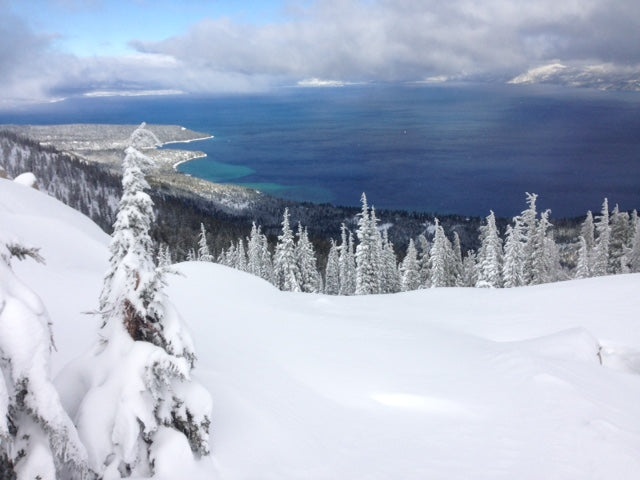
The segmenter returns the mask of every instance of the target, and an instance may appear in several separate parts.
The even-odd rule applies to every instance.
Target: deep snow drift
[[[191,329],[199,359],[196,376],[210,391],[214,401],[212,432],[213,461],[202,466],[221,479],[573,479],[636,479],[640,471],[640,335],[637,300],[640,289],[640,275],[625,275],[514,289],[432,289],[385,296],[339,297],[281,292],[257,278],[211,263],[184,263],[177,267],[185,275],[172,277],[167,293]],[[99,316],[82,313],[95,310],[107,262],[108,237],[86,218],[49,197],[22,185],[0,180],[0,226],[4,233],[41,247],[46,266],[27,261],[14,263],[14,272],[42,298],[50,313],[57,350],[53,355],[55,372],[90,347],[98,334]],[[64,395],[74,394],[71,386],[66,385]]]

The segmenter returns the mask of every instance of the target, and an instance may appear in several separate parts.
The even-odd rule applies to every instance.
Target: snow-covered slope
[[[507,290],[437,289],[384,296],[342,298],[280,292],[257,278],[211,263],[185,263],[177,267],[185,275],[172,278],[168,293],[192,331],[199,356],[198,377],[209,388],[214,400],[212,444],[216,474],[223,479],[568,479],[637,479],[640,469],[640,333],[637,304],[640,275],[626,275]],[[54,354],[56,370],[91,345],[97,333],[98,318],[80,313],[96,308],[103,273],[106,268],[108,238],[81,215],[32,189],[0,180],[0,226],[5,231],[41,247],[48,265],[25,262],[15,263],[15,272],[44,299],[53,321],[58,352]]]
[[[99,323],[98,316],[86,314],[97,308],[97,300],[102,284],[102,275],[106,271],[109,237],[88,218],[49,196],[16,182],[0,179],[0,227],[4,235],[12,236],[30,245],[41,248],[40,254],[44,257],[46,265],[27,260],[13,263],[13,270],[27,285],[38,293],[52,316],[54,339],[57,349],[53,356],[54,370],[58,369],[90,346],[87,340],[95,337]]]

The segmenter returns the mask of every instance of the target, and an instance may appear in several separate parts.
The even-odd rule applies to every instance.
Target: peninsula
[[[177,144],[212,139],[213,135],[194,131],[178,125],[167,125],[147,124],[146,128],[155,134],[160,142],[159,147],[146,149],[144,153],[154,160],[156,167],[149,175],[150,183],[180,191],[186,194],[195,195],[213,203],[219,208],[230,213],[240,213],[253,207],[255,202],[261,194],[257,191],[235,186],[217,184],[176,172],[176,165],[207,156],[204,152],[174,148],[166,149],[160,148],[169,144]],[[119,174],[123,155],[130,135],[138,125],[86,124],[67,124],[65,125],[0,125],[0,130],[9,131],[45,146],[50,146],[61,152],[70,154],[86,162],[104,165]]]

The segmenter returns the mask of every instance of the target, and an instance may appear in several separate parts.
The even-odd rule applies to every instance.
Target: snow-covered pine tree
[[[452,252],[451,262],[450,263],[451,271],[450,275],[453,281],[452,286],[464,286],[462,278],[463,270],[463,263],[462,248],[460,239],[458,233],[454,231],[453,235],[454,237]]]
[[[463,260],[462,277],[462,286],[469,287],[475,287],[478,279],[476,254],[474,250],[469,250]]]
[[[535,243],[537,247],[534,251],[536,252],[531,265],[531,279],[530,284],[534,285],[539,284],[553,282],[558,278],[560,268],[557,247],[553,238],[551,230],[552,225],[549,221],[550,210],[546,210],[541,215],[538,226]]]
[[[322,282],[317,267],[317,263],[314,248],[308,237],[307,231],[299,222],[297,234],[298,239],[295,248],[296,262],[297,260],[300,282],[300,289],[302,292],[315,293],[322,291]]]
[[[300,274],[296,257],[294,236],[289,224],[289,212],[287,207],[283,213],[282,229],[282,233],[278,238],[274,256],[274,273],[275,283],[278,288],[285,291],[301,291],[300,280]]]
[[[230,244],[228,249],[222,250],[218,258],[217,263],[234,269],[237,262],[237,253],[236,244],[232,241]]]
[[[71,365],[69,375],[78,375],[77,384],[88,388],[75,413],[79,434],[88,451],[90,466],[101,478],[108,479],[136,476],[152,476],[156,468],[170,452],[168,448],[192,451],[194,460],[209,453],[209,431],[211,402],[208,392],[191,377],[195,356],[192,341],[182,324],[181,319],[164,292],[166,269],[155,266],[149,229],[154,218],[151,197],[144,191],[148,186],[143,172],[152,162],[136,148],[134,144],[126,149],[123,164],[123,190],[110,246],[111,256],[100,299],[100,309],[103,321],[99,340],[93,350]],[[131,138],[140,138],[142,134],[138,131]]]
[[[397,259],[392,242],[388,239],[388,231],[386,228],[382,234],[381,257],[381,293],[395,293],[400,291],[400,277],[398,267]]]
[[[437,217],[435,220],[435,234],[430,252],[430,263],[429,267],[431,275],[431,287],[447,287],[452,285],[451,279],[449,275],[450,270],[449,265],[451,254],[451,246]]]
[[[506,238],[504,248],[503,283],[505,288],[510,288],[524,285],[524,274],[523,270],[524,260],[524,237],[522,231],[522,227],[519,217],[515,217],[513,226],[509,225],[506,231]]]
[[[590,276],[589,259],[589,251],[587,242],[584,237],[580,234],[579,241],[579,246],[578,257],[575,274],[575,278],[578,279],[588,278]]]
[[[269,252],[267,239],[261,231],[261,227],[257,226],[253,221],[251,232],[247,242],[247,271],[270,282],[273,282],[273,271],[270,252]]]
[[[589,210],[586,215],[585,219],[581,226],[581,235],[584,239],[588,249],[592,249],[595,247],[595,243],[594,222],[592,212]]]
[[[631,225],[633,230],[633,234],[631,242],[631,246],[626,257],[626,263],[630,272],[635,273],[640,272],[640,223],[637,212],[634,210],[631,216]]]
[[[591,211],[588,211],[584,221],[581,226],[581,236],[584,241],[584,246],[580,243],[577,262],[580,266],[580,277],[576,278],[587,278],[593,276],[593,267],[595,243],[595,230],[593,216]]]
[[[611,231],[610,236],[608,272],[612,274],[627,273],[628,269],[626,262],[626,255],[631,245],[631,240],[633,232],[630,226],[630,220],[628,212],[620,212],[618,205],[616,204],[610,218]]]
[[[375,208],[372,204],[370,208],[370,224],[371,234],[374,241],[373,243],[374,247],[373,251],[377,266],[377,273],[378,293],[383,293],[383,287],[384,263],[383,240],[382,232],[379,228],[379,221],[376,214]]]
[[[370,212],[365,193],[361,196],[362,208],[358,224],[358,229],[356,233],[358,237],[359,243],[356,248],[356,288],[355,293],[358,295],[380,293],[380,273],[381,269],[380,260],[380,235],[377,229],[377,222],[374,212]]]
[[[348,231],[344,223],[341,226],[341,244],[339,247],[339,257],[340,269],[339,273],[340,277],[340,295],[351,295],[355,294],[356,288],[356,265],[354,249],[353,237],[350,231]]]
[[[158,247],[157,262],[159,267],[169,267],[173,263],[172,258],[171,251],[169,245],[162,244]]]
[[[198,243],[198,261],[212,262],[214,259],[210,252],[207,241],[207,233],[205,227],[203,223],[200,224],[200,231]]]
[[[30,257],[41,260],[37,250],[0,237],[0,479],[31,479],[54,480],[58,478],[88,478],[87,453],[71,420],[63,408],[58,394],[50,378],[50,354],[53,344],[50,320],[44,306],[36,294],[16,277],[11,267],[11,259]]]
[[[401,274],[401,291],[410,291],[419,289],[421,284],[417,252],[413,239],[410,239],[405,257],[401,264],[400,270]]]
[[[247,240],[247,272],[257,276],[261,276],[261,266],[260,243],[260,231],[255,222],[255,220],[252,224],[251,232]]]
[[[609,251],[611,231],[609,220],[609,210],[607,197],[603,202],[602,210],[600,216],[596,217],[595,226],[597,234],[597,237],[593,254],[592,273],[593,276],[602,276],[607,274],[609,262]]]
[[[133,131],[129,138],[128,142],[128,146],[132,147],[138,150],[142,150],[157,147],[162,145],[162,144],[155,134],[147,128],[146,122],[142,122],[140,126]]]
[[[533,283],[533,264],[537,255],[539,255],[541,246],[537,244],[538,236],[537,237],[538,229],[537,210],[536,206],[537,194],[531,194],[526,191],[526,196],[528,208],[522,212],[519,218],[522,228],[522,232],[524,240],[524,248],[523,254],[524,262],[522,267],[524,278],[524,285],[529,285]]]
[[[232,268],[242,271],[247,271],[247,257],[246,250],[244,244],[244,240],[241,238],[239,238],[237,243],[236,250],[235,262]]]
[[[274,284],[274,272],[271,252],[269,248],[269,244],[266,235],[260,234],[259,240],[260,246],[260,262],[261,268],[260,273],[260,277],[269,282]]]
[[[429,288],[431,284],[429,266],[430,255],[430,251],[431,247],[427,238],[424,234],[420,234],[418,238],[418,258],[420,277],[420,288]]]
[[[327,263],[325,271],[324,293],[330,295],[338,295],[340,292],[340,264],[338,248],[332,238],[331,240],[331,244],[327,259]]]
[[[479,250],[477,259],[478,269],[478,280],[476,286],[481,287],[498,288],[502,287],[502,266],[503,262],[502,251],[502,241],[499,236],[495,220],[495,216],[493,210],[486,218],[486,225],[480,226],[480,238],[481,246]]]

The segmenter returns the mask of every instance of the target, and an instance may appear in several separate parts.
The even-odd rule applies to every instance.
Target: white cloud
[[[526,2],[511,0],[450,0],[446,2],[431,0],[320,0],[313,2],[290,2],[289,16],[280,22],[260,25],[239,23],[228,19],[204,19],[183,35],[155,42],[138,39],[130,43],[140,54],[133,57],[76,58],[53,51],[51,39],[32,33],[20,19],[5,14],[0,20],[0,87],[7,96],[38,97],[99,90],[179,90],[189,92],[256,91],[280,84],[290,85],[306,79],[330,79],[336,82],[417,81],[474,76],[508,79],[537,66],[559,62],[568,66],[610,64],[618,70],[640,63],[640,3],[634,0],[533,0]]]
[[[324,0],[296,10],[297,14],[283,23],[268,25],[241,25],[228,20],[206,20],[193,27],[188,34],[158,42],[133,42],[140,51],[170,54],[190,65],[238,73],[286,76],[296,78],[331,78],[348,81],[375,80],[414,80],[445,75],[480,74],[497,71],[506,74],[520,72],[533,65],[560,58],[566,61],[593,59],[623,63],[640,61],[640,3],[623,0],[569,0],[562,2],[543,0],[524,2],[501,0],[451,0],[447,2],[416,0],[382,0],[378,1]]]
[[[330,87],[342,87],[346,85],[346,83],[341,81],[335,80],[326,80],[315,78],[311,78],[309,79],[305,79],[297,82],[297,85],[301,87],[315,88]]]

